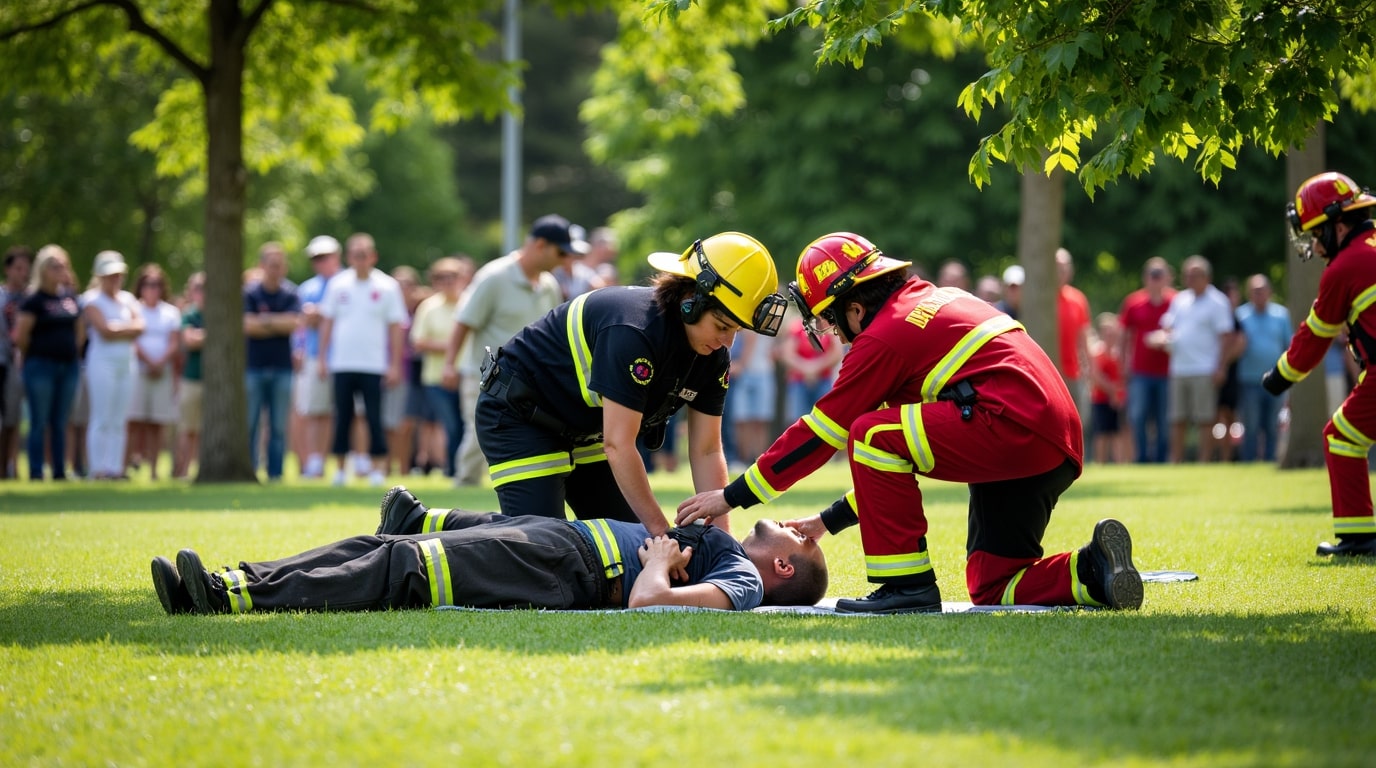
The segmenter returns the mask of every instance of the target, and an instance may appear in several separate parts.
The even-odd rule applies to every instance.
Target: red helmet
[[[1290,226],[1293,244],[1303,260],[1312,256],[1312,230],[1332,221],[1336,221],[1344,212],[1376,205],[1376,197],[1370,194],[1349,177],[1340,173],[1330,171],[1309,178],[1300,185],[1293,203],[1287,206],[1287,220]],[[1328,257],[1334,256],[1332,244],[1325,242],[1325,250]]]
[[[789,287],[791,296],[803,316],[805,324],[815,345],[821,346],[814,336],[821,330],[815,321],[819,317],[834,327],[838,323],[831,306],[836,297],[857,285],[885,274],[909,267],[911,263],[887,257],[875,246],[862,236],[844,231],[821,236],[805,247],[798,259],[795,281]]]

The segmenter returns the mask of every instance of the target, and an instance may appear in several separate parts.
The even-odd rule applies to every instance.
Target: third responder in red
[[[904,272],[909,263],[886,257],[864,237],[850,233],[832,233],[809,243],[799,258],[793,298],[815,331],[835,330],[850,346],[832,390],[790,428],[742,475],[721,491],[701,492],[679,506],[678,524],[771,500],[825,463],[836,450],[848,449],[854,490],[817,516],[788,523],[815,540],[859,521],[868,579],[881,586],[866,598],[838,600],[838,611],[889,613],[941,610],[941,599],[926,545],[927,524],[917,475],[970,484],[970,505],[966,576],[970,597],[975,604],[1104,605],[1114,608],[1138,608],[1142,598],[1141,580],[1131,561],[1131,540],[1125,527],[1116,520],[1100,521],[1089,544],[1077,551],[1044,557],[1040,543],[1056,501],[1082,471],[1082,429],[1076,406],[1055,366],[1017,321],[963,290],[938,287]]]
[[[1362,370],[1356,386],[1330,419],[1323,432],[1337,544],[1322,542],[1316,550],[1319,555],[1376,556],[1376,528],[1368,469],[1368,453],[1376,439],[1376,382],[1369,374],[1376,361],[1376,230],[1370,217],[1376,198],[1344,174],[1326,171],[1303,182],[1287,212],[1293,241],[1302,261],[1317,255],[1329,262],[1320,279],[1318,295],[1304,323],[1297,329],[1288,349],[1262,381],[1264,388],[1278,396],[1322,362],[1331,342],[1347,324],[1350,347]]]
[[[728,478],[720,434],[721,413],[728,384],[729,348],[741,328],[771,336],[777,334],[788,301],[777,294],[778,274],[767,248],[749,235],[727,231],[695,242],[681,254],[661,252],[648,257],[660,274],[650,287],[607,287],[578,296],[522,330],[490,355],[482,371],[474,425],[503,514],[565,518],[565,502],[579,519],[604,518],[643,523],[653,537],[667,533],[670,525],[654,496],[635,442],[643,434],[647,445],[659,447],[668,418],[687,404],[689,461],[696,490],[721,488]]]

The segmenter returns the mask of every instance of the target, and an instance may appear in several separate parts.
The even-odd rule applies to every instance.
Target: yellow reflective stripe
[[[848,439],[849,432],[830,418],[818,408],[814,407],[810,413],[803,416],[801,420],[821,439],[829,445],[838,450],[844,450]]]
[[[933,571],[928,553],[923,552],[893,555],[865,555],[867,577],[881,579],[918,574]]]
[[[453,605],[453,588],[448,564],[443,548],[438,539],[425,539],[418,542],[430,585],[431,603],[434,607]]]
[[[904,432],[904,437],[914,463],[920,473],[930,473],[934,467],[935,461],[924,427],[921,409],[921,405],[917,404],[905,405],[901,410],[901,420]]]
[[[247,578],[245,572],[239,569],[233,569],[220,574],[227,591],[228,602],[232,613],[244,613],[253,609],[252,599],[248,591]]]
[[[1360,446],[1368,448],[1376,441],[1364,434],[1353,425],[1345,415],[1342,406],[1333,414],[1332,421],[1336,429],[1337,429],[1352,442]]]
[[[1304,322],[1315,336],[1323,338],[1331,338],[1335,337],[1339,334],[1341,326],[1336,323],[1331,324],[1323,321],[1318,317],[1314,309],[1311,306],[1311,310]]]
[[[853,488],[844,494],[844,498],[858,518],[860,513],[855,491]]]
[[[1356,297],[1353,301],[1351,309],[1348,316],[1348,322],[1355,324],[1360,314],[1367,309],[1376,304],[1376,284],[1369,287]]]
[[[587,294],[581,294],[570,302],[567,318],[566,332],[581,395],[585,403],[590,407],[601,407],[602,397],[589,389],[592,363],[592,350],[588,344],[582,321]]]
[[[763,503],[771,502],[780,496],[781,492],[775,489],[765,478],[757,462],[748,468],[743,476],[747,485],[755,496]]]
[[[1362,460],[1366,460],[1369,448],[1361,446],[1345,440],[1337,436],[1330,435],[1327,439],[1328,452],[1333,455],[1340,456]]]
[[[1277,369],[1281,376],[1287,380],[1294,382],[1300,381],[1308,375],[1308,371],[1300,371],[1291,364],[1288,358],[1290,352],[1286,351],[1281,357],[1277,363]]]
[[[890,424],[878,425],[867,433],[864,440],[857,440],[854,444],[852,451],[853,461],[880,471],[910,474],[914,472],[913,464],[902,456],[876,448],[867,441],[880,432],[903,429],[902,425]]]
[[[1339,536],[1357,534],[1376,534],[1376,516],[1363,516],[1365,517],[1341,518],[1334,518],[1334,525],[1335,534]]]
[[[995,337],[1003,333],[1014,330],[1023,330],[1023,326],[1018,322],[1007,315],[1002,314],[981,323],[968,332],[933,368],[924,381],[922,390],[923,402],[935,402],[939,393],[951,382],[959,370],[982,346]]]
[[[615,578],[623,574],[625,569],[618,542],[607,521],[603,519],[575,521],[575,524],[582,526],[591,534],[599,560],[603,566],[606,578]]]
[[[1072,595],[1077,604],[1092,606],[1102,606],[1102,604],[1092,598],[1086,585],[1080,580],[1078,569],[1079,549],[1071,552],[1069,561]]]
[[[557,452],[518,459],[490,466],[489,474],[494,487],[498,487],[507,483],[539,477],[570,473],[573,469],[568,452]]]
[[[1027,568],[1023,568],[1014,575],[1007,584],[1000,601],[1002,605],[1010,606],[1016,605],[1015,594],[1016,587],[1027,570]]]
[[[431,509],[427,511],[424,519],[422,523],[421,533],[432,533],[444,530],[443,526],[444,520],[450,510]]]
[[[577,447],[571,452],[573,465],[593,463],[607,460],[603,443],[597,443],[587,446]]]

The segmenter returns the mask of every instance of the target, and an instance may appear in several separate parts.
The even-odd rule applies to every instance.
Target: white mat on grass
[[[943,601],[941,614],[980,613],[1035,613],[1086,610],[1098,610],[1081,606],[1000,605],[994,606],[977,606],[969,602]],[[838,613],[834,607],[838,598],[825,598],[814,606],[763,606],[753,609],[753,613],[780,613],[806,615],[873,616],[886,614],[850,613]],[[1141,571],[1143,583],[1174,583],[1198,580],[1197,574],[1189,571]],[[652,606],[627,610],[634,612],[706,612],[735,613],[727,610],[680,606]],[[479,611],[489,611],[502,609],[482,609],[457,606],[441,606],[436,610]],[[628,611],[618,610],[597,610],[593,611],[579,611],[579,613],[623,613]]]

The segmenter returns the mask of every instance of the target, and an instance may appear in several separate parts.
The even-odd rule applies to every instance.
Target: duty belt
[[[501,348],[495,354],[487,347],[485,358],[480,370],[479,388],[484,392],[508,405],[514,413],[527,422],[558,435],[579,446],[584,446],[602,442],[602,432],[588,433],[576,431],[538,405],[533,389],[511,369],[500,364]]]

